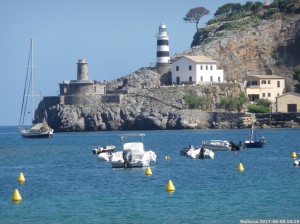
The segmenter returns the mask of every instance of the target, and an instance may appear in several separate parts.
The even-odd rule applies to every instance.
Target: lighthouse
[[[167,31],[167,29],[163,21],[160,25],[159,27],[159,31],[157,35],[156,34],[157,40],[157,62],[156,64],[158,73],[160,74],[164,74],[168,72],[169,72],[170,68],[169,46],[169,37]]]

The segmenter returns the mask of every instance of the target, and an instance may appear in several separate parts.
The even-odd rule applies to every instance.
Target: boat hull
[[[264,144],[261,142],[246,142],[245,140],[244,144],[244,148],[263,148]]]
[[[21,133],[22,137],[27,138],[49,138],[53,136],[53,132],[52,130],[42,131],[37,131],[25,130],[21,130]]]
[[[124,163],[126,162],[117,161],[119,162],[111,162],[112,164],[112,168],[135,168],[148,167],[150,163],[150,161],[136,161],[130,162]]]
[[[228,141],[218,140],[211,140],[207,141],[205,140],[203,141],[202,142],[202,147],[215,151],[231,151],[232,148],[231,147]]]

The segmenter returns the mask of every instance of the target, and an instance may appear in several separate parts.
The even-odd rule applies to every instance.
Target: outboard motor
[[[93,149],[93,154],[101,154],[99,152],[99,148],[98,147]]]
[[[294,166],[299,166],[300,162],[300,160],[294,160]]]
[[[231,150],[233,151],[240,150],[243,144],[242,145],[242,141],[241,140],[237,146],[235,143],[231,141],[229,142],[231,146]]]
[[[189,146],[184,148],[180,150],[180,155],[187,156],[187,152],[191,149],[195,148],[194,147],[193,145],[189,145]]]
[[[204,147],[201,147],[199,155],[199,159],[203,159],[204,157],[205,150]]]
[[[123,150],[123,154],[122,154],[124,162],[124,167],[126,168],[130,167],[130,162],[132,162],[132,151],[129,149],[125,149],[127,150]]]

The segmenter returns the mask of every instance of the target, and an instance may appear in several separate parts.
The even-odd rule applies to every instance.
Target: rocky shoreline
[[[48,108],[48,120],[49,124],[56,132],[91,131],[144,130],[169,130],[192,129],[237,129],[250,128],[252,123],[257,128],[287,128],[300,127],[300,113],[276,114],[256,114],[228,112],[205,112],[197,110],[178,110],[171,107],[160,107],[156,104],[156,109],[145,110],[145,108],[133,107],[133,104],[137,104],[137,101],[132,99],[132,102],[126,106],[118,105],[111,105],[107,108],[105,105],[94,107],[88,106],[88,107],[69,105],[59,106],[59,105]]]

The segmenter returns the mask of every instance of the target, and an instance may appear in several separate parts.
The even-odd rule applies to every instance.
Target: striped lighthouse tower
[[[169,46],[169,37],[167,31],[167,29],[163,21],[159,27],[159,31],[157,35],[156,34],[157,40],[157,64],[156,62],[157,69],[159,74],[164,74],[168,72],[169,72],[170,68]]]

